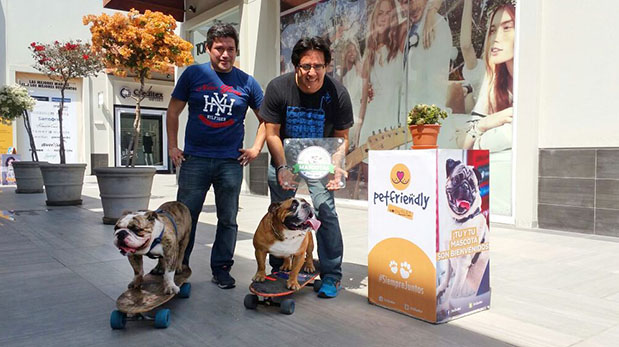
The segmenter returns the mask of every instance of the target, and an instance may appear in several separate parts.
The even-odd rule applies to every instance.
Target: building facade
[[[614,43],[619,33],[612,25],[619,3],[609,0],[584,3],[576,0],[517,0],[516,5],[516,27],[513,84],[513,104],[514,108],[511,177],[507,183],[511,188],[508,213],[492,215],[492,221],[524,227],[562,230],[601,235],[619,236],[619,139],[615,130],[619,124],[610,103],[619,92],[615,82],[619,68],[612,60],[619,49]],[[235,22],[240,34],[238,67],[254,76],[264,89],[270,80],[282,72],[281,60],[282,34],[281,18],[309,6],[338,1],[270,0],[185,0],[182,6],[186,13],[178,33],[194,45],[194,58],[203,63],[208,55],[204,48],[204,32],[216,21]],[[46,79],[31,68],[28,44],[33,41],[45,42],[67,39],[88,39],[91,35],[81,21],[82,15],[112,11],[102,7],[100,2],[65,1],[59,7],[42,0],[26,1],[0,0],[0,53],[0,84],[28,81],[44,87]],[[122,164],[124,119],[131,116],[131,100],[125,97],[136,86],[132,80],[101,75],[75,82],[75,160],[94,166]],[[165,152],[165,111],[175,77],[159,76],[152,82],[154,94],[146,103],[152,134],[162,146],[159,154],[153,148],[152,159],[143,150],[138,162],[149,166],[151,161],[163,172],[171,170]],[[261,157],[246,169],[243,190],[266,195],[265,175],[268,159],[266,147]],[[257,126],[256,118],[247,116],[245,143],[253,143]],[[18,148],[23,147],[24,135],[22,124],[15,124],[12,143]],[[369,9],[374,0],[358,0]],[[186,122],[185,113],[181,118],[181,130]],[[447,17],[449,9],[445,7],[440,13]],[[430,1],[442,5],[452,1]],[[179,144],[184,141],[180,132]]]

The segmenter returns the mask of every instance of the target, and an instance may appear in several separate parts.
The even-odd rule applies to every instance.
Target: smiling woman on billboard
[[[484,51],[485,75],[477,101],[473,111],[474,119],[468,123],[466,129],[461,129],[457,140],[460,147],[464,149],[487,149],[491,152],[490,161],[490,169],[495,177],[501,177],[501,180],[492,180],[490,189],[494,192],[491,204],[494,213],[505,215],[511,215],[511,159],[512,137],[513,103],[513,77],[515,30],[515,7],[511,1],[502,1],[497,5],[488,9],[489,24],[485,40]]]

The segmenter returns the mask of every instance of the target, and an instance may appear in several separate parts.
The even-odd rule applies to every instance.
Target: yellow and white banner
[[[0,124],[0,153],[7,153],[7,150],[11,147],[13,147],[13,125],[11,124],[6,125],[1,123]]]
[[[368,243],[369,250],[368,269],[368,296],[369,302],[431,322],[443,322],[468,313],[489,307],[488,205],[489,193],[488,151],[444,150],[416,150],[412,151],[370,151],[369,162],[368,222],[369,226]]]

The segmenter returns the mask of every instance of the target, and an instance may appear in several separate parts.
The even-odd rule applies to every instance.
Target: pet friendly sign
[[[444,322],[463,315],[489,308],[490,301],[489,272],[488,185],[489,181],[488,160],[488,151],[478,150],[446,150],[432,149],[409,151],[369,151],[369,163],[368,222],[369,226],[368,297],[371,303],[434,323]]]

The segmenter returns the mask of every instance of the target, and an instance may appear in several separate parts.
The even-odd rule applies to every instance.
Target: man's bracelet
[[[289,170],[291,169],[288,165],[284,164],[285,165],[281,165],[276,168],[276,176],[277,176],[280,170],[280,169],[284,169]]]

